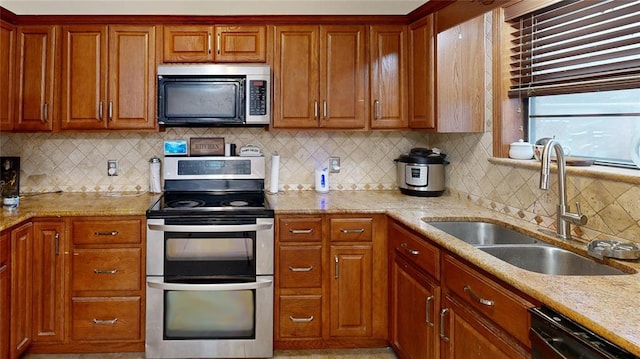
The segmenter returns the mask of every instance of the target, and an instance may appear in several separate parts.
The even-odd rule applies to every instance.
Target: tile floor
[[[381,348],[379,349],[360,349],[338,350],[288,350],[275,352],[274,359],[394,359],[398,358],[390,348]],[[145,359],[144,353],[111,353],[107,354],[29,354],[22,357],[22,359]]]

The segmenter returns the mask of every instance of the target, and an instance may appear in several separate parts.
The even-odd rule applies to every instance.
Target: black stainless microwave
[[[157,84],[158,123],[162,126],[261,126],[270,124],[270,112],[271,102],[270,89],[271,73],[269,65],[235,64],[177,64],[173,65],[158,65]]]

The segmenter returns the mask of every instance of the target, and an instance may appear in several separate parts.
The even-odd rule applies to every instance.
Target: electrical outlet
[[[118,174],[118,161],[116,160],[108,160],[107,169],[108,173],[107,171],[108,176],[117,176]]]
[[[339,173],[340,171],[340,157],[330,157],[329,163],[330,173]]]

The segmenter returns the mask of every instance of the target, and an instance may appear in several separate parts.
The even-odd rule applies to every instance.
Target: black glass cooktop
[[[233,193],[197,192],[169,192],[164,194],[161,206],[163,210],[180,209],[226,210],[230,210],[246,208],[264,208],[264,197],[263,193],[251,193],[243,192]]]
[[[249,192],[243,191],[241,192],[165,192],[161,198],[153,205],[149,209],[147,212],[148,217],[160,217],[180,215],[180,216],[199,215],[246,214],[268,214],[273,212],[266,201],[263,192]]]

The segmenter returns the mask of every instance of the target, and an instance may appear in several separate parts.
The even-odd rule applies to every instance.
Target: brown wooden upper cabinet
[[[266,62],[267,56],[266,26],[203,26],[195,25],[191,26],[173,25],[168,25],[164,27],[163,62],[168,63],[176,62],[180,63],[189,62],[195,63],[218,62]]]
[[[155,83],[156,79],[155,40],[155,26],[121,25],[73,25],[62,27],[62,59],[61,130],[126,129],[155,129]]]
[[[367,100],[366,81],[365,26],[345,25],[321,26],[275,26],[274,92],[273,128],[323,128],[364,129],[366,124]]]
[[[410,45],[409,50],[409,128],[436,130],[435,105],[435,47],[434,24],[433,15],[429,15],[421,19],[410,25],[409,36]]]
[[[370,128],[375,129],[408,128],[408,100],[407,96],[408,88],[407,70],[408,66],[407,49],[407,27],[400,25],[388,25],[384,26],[370,26],[370,33],[371,99],[370,97],[371,115]]]
[[[0,130],[7,131],[13,129],[13,89],[14,67],[13,65],[15,52],[15,35],[16,31],[14,26],[4,21],[0,21]]]
[[[57,26],[19,26],[17,30],[16,83],[16,97],[14,129],[21,131],[52,131],[55,122],[54,85],[56,49],[58,42],[56,38],[60,30]]]
[[[486,88],[484,80],[485,69],[484,14],[447,29],[437,34],[436,43],[436,98],[437,132],[484,132],[485,92]]]

